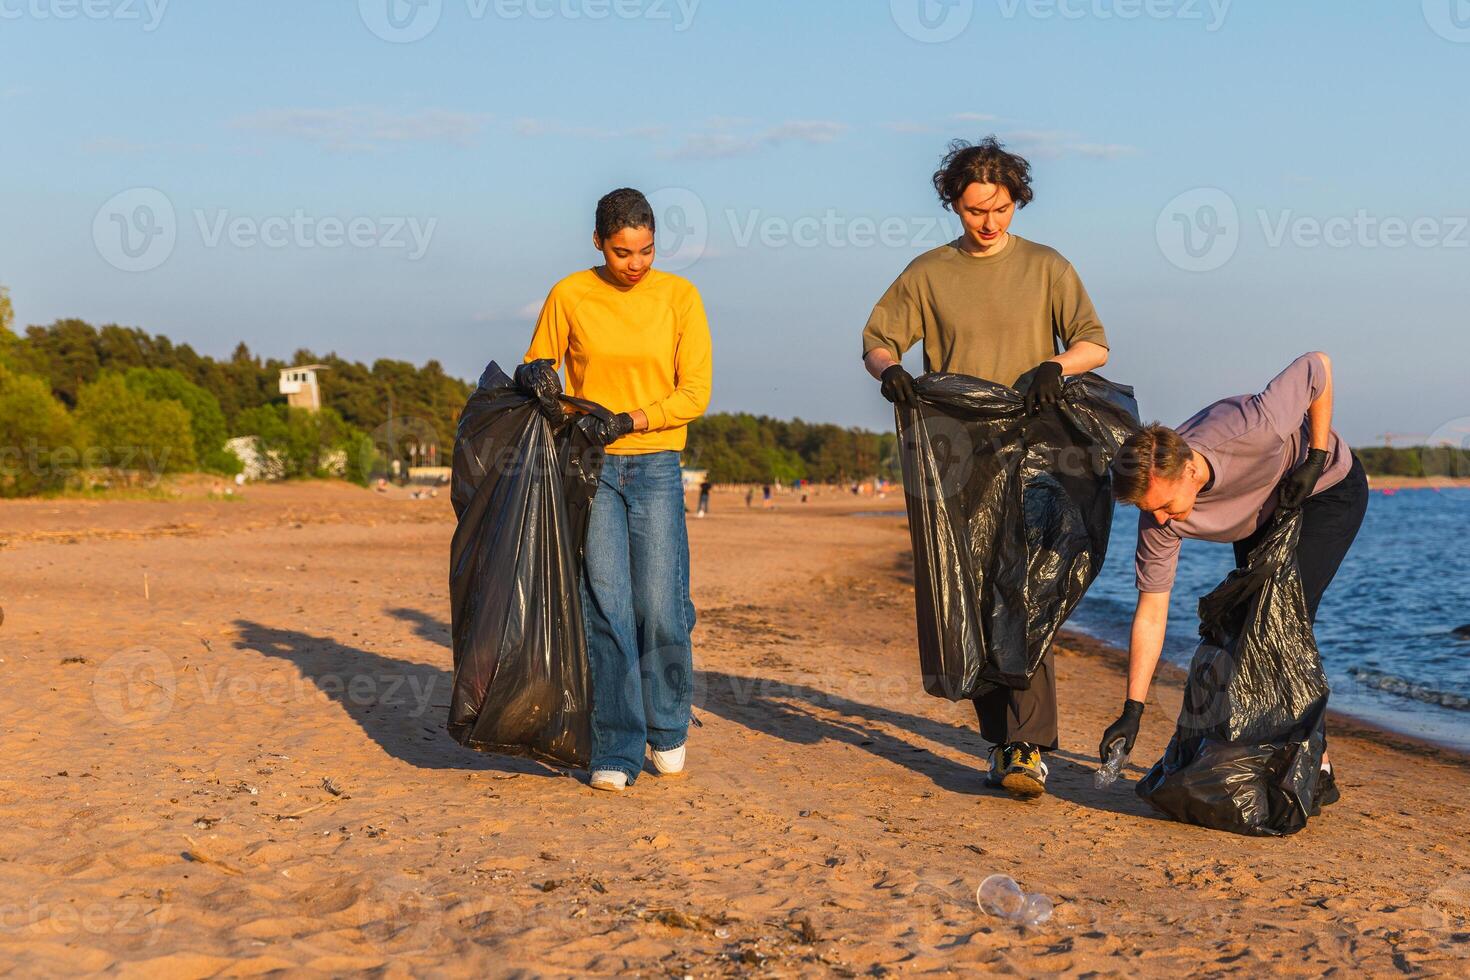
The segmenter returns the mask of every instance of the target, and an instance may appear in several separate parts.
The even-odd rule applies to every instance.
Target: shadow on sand
[[[452,673],[435,666],[390,658],[323,637],[242,620],[235,623],[241,634],[235,647],[288,661],[334,702],[388,755],[422,769],[511,772],[559,777],[558,773],[530,759],[478,753],[457,744],[444,728],[452,690]],[[438,635],[425,635],[444,625],[429,615],[401,608],[391,612],[399,618],[421,623],[419,635],[438,640]]]

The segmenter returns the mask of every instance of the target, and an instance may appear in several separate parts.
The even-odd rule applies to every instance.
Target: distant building
[[[300,365],[281,370],[279,385],[280,393],[287,396],[289,406],[315,412],[321,410],[322,404],[317,372],[327,368],[323,365]]]
[[[682,483],[685,490],[697,487],[707,480],[708,474],[708,470],[697,470],[685,468],[681,470]]]

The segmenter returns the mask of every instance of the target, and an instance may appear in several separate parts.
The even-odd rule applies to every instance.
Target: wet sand
[[[1300,834],[1280,841],[1238,838],[1159,820],[1125,787],[1094,790],[1092,748],[1120,701],[1122,656],[1099,643],[1070,636],[1057,657],[1064,729],[1047,799],[1022,804],[981,788],[984,753],[971,709],[925,696],[916,671],[908,537],[901,521],[852,519],[848,513],[902,505],[837,496],[749,511],[735,494],[716,494],[711,518],[690,521],[700,679],[687,778],[644,777],[621,797],[590,792],[584,774],[461,749],[442,730],[449,689],[447,550],[453,526],[446,496],[416,502],[332,483],[247,488],[241,500],[0,502],[0,657],[5,765],[0,783],[0,959],[17,977],[95,972],[182,977],[369,971],[385,975],[865,975],[994,971],[1075,975],[1464,974],[1470,964],[1470,761],[1361,726],[1337,729],[1333,750],[1344,798]],[[974,905],[975,886],[998,871],[1058,903],[1050,924],[1026,931],[986,918]],[[1177,671],[1157,685],[1134,759],[1146,765],[1163,751],[1180,701]]]

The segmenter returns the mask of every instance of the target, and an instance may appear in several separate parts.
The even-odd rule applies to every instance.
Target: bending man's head
[[[1208,464],[1196,454],[1176,431],[1158,423],[1153,423],[1134,434],[1124,443],[1111,466],[1113,490],[1116,499],[1152,514],[1160,525],[1188,518],[1193,511],[1199,492],[1209,480]]]

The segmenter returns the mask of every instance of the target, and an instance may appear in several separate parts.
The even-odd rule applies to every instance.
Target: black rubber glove
[[[1102,762],[1106,763],[1111,745],[1121,739],[1124,743],[1124,751],[1131,754],[1140,728],[1140,721],[1145,707],[1144,703],[1130,699],[1126,701],[1123,712],[1119,719],[1106,729],[1099,746],[1099,757]]]
[[[914,379],[900,364],[893,364],[881,374],[881,393],[891,403],[908,406],[914,405],[917,401],[917,395],[914,388]]]
[[[528,394],[537,398],[543,411],[554,416],[561,413],[559,398],[563,389],[553,361],[548,359],[541,359],[520,365],[515,371],[514,380],[517,386]]]
[[[1319,449],[1310,449],[1305,460],[1286,477],[1281,486],[1279,494],[1279,506],[1284,510],[1294,510],[1300,508],[1311,495],[1324,471],[1328,460],[1327,451]]]
[[[634,431],[634,421],[629,413],[620,413],[606,420],[596,417],[590,417],[586,424],[586,430],[593,444],[600,446],[607,446]]]
[[[1056,404],[1062,396],[1062,365],[1055,361],[1049,360],[1043,362],[1036,368],[1029,385],[1023,394],[1027,414],[1037,414],[1043,406],[1050,406]]]

